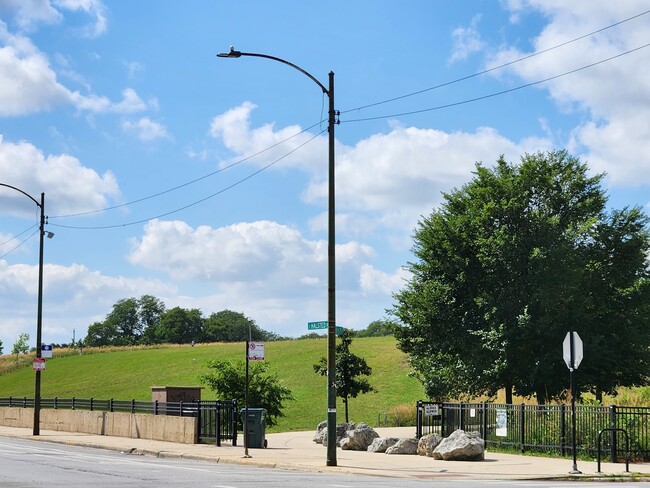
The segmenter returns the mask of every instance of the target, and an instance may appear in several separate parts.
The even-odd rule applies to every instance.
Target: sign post
[[[583,358],[583,343],[577,332],[571,331],[567,333],[563,342],[563,358],[570,372],[571,405],[572,417],[572,444],[573,466],[569,474],[581,474],[577,467],[576,444],[576,412],[575,408],[576,386],[575,372]]]

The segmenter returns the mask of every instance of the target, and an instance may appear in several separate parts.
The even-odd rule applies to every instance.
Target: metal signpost
[[[567,333],[563,342],[563,358],[569,369],[570,373],[571,403],[572,419],[572,443],[573,465],[572,470],[568,473],[573,474],[581,474],[577,467],[576,450],[576,412],[575,407],[576,387],[575,372],[583,358],[583,343],[577,332],[573,331]]]

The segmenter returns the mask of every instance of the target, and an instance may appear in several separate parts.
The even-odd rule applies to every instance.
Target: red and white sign
[[[264,360],[264,342],[249,342],[248,357],[249,360]]]
[[[46,369],[46,359],[41,357],[42,358],[34,358],[33,365],[33,370],[38,371],[42,371]]]

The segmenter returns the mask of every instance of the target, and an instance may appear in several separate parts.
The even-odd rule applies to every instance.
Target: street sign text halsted
[[[308,330],[316,330],[327,329],[328,327],[328,322],[326,321],[319,321],[315,322],[308,322]]]

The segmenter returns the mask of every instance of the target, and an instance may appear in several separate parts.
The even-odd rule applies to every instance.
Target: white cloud
[[[9,12],[14,14],[15,21],[18,26],[24,30],[29,31],[33,30],[40,24],[52,24],[60,22],[63,17],[60,12],[53,7],[49,1],[35,0],[3,0],[0,4],[0,13]]]
[[[647,157],[650,129],[641,116],[650,110],[650,80],[646,74],[646,66],[650,60],[650,47],[638,51],[578,72],[550,81],[538,87],[547,91],[562,110],[579,112],[584,119],[573,131],[569,146],[572,151],[587,161],[594,170],[607,172],[613,183],[621,185],[650,184],[650,162]],[[528,0],[508,3],[513,13],[519,16],[531,11],[538,12],[548,18],[548,22],[533,42],[536,52],[547,49],[646,11],[648,3],[641,0],[614,3],[604,0],[585,2],[566,2],[559,0]],[[624,23],[563,47],[510,66],[509,70],[527,82],[544,79],[612,57],[647,44],[647,33],[650,28],[650,15],[643,15]],[[496,65],[531,53],[511,50],[501,50],[489,64]]]
[[[473,16],[469,27],[458,27],[452,31],[453,49],[449,61],[451,63],[465,60],[472,54],[480,51],[485,47],[485,43],[482,40],[477,27],[481,19],[481,14]]]
[[[117,198],[120,193],[115,177],[110,171],[100,175],[92,169],[83,166],[78,159],[68,154],[44,155],[42,151],[28,142],[13,143],[4,141],[0,133],[0,172],[3,176],[3,182],[19,188],[38,200],[41,192],[46,192],[46,207],[50,215],[93,210],[106,207],[109,199]],[[0,207],[3,213],[28,213],[33,216],[33,205],[17,192],[4,189],[0,194]]]
[[[93,23],[85,26],[79,31],[82,36],[92,38],[97,37],[105,33],[107,29],[107,25],[108,21],[106,15],[106,8],[100,0],[54,0],[53,4],[62,9],[72,11],[82,11],[93,18]]]
[[[318,137],[306,147],[292,154],[292,152],[315,137],[310,133],[302,133],[303,129],[296,125],[288,126],[276,131],[273,124],[266,124],[257,128],[251,128],[250,120],[251,112],[257,107],[249,101],[213,118],[209,132],[212,137],[222,140],[226,147],[240,156],[245,157],[261,153],[249,161],[253,164],[264,166],[279,159],[278,167],[292,166],[305,168],[310,167],[327,169],[323,163],[326,153],[326,136]]]
[[[77,264],[66,266],[44,264],[43,305],[44,309],[43,338],[44,342],[68,342],[72,335],[72,330],[76,328],[76,338],[84,338],[88,325],[96,321],[102,320],[117,300],[134,296],[139,297],[144,294],[162,297],[176,294],[176,288],[156,280],[134,279],[119,276],[111,277]],[[8,265],[6,261],[0,260],[0,336],[6,348],[21,332],[28,332],[35,340],[35,328],[38,270],[38,265]]]
[[[143,117],[134,122],[127,120],[122,122],[122,129],[126,132],[135,134],[141,141],[147,142],[159,139],[169,139],[171,138],[165,127],[161,124],[152,120],[147,117]]]
[[[157,107],[157,101],[154,99],[144,102],[133,88],[128,88],[122,91],[123,100],[115,102],[104,96],[100,96],[93,93],[83,94],[77,91],[72,91],[60,83],[46,56],[26,37],[9,33],[5,24],[0,20],[0,87],[0,116],[17,116],[50,110],[62,105],[73,105],[79,110],[94,113],[112,113],[125,114],[134,113]],[[75,76],[64,64],[65,74],[69,78],[79,81],[79,77]]]
[[[409,278],[410,273],[402,268],[397,269],[394,273],[390,274],[377,269],[369,264],[364,264],[361,269],[360,276],[360,285],[364,295],[368,295],[377,294],[390,296],[401,289]]]

